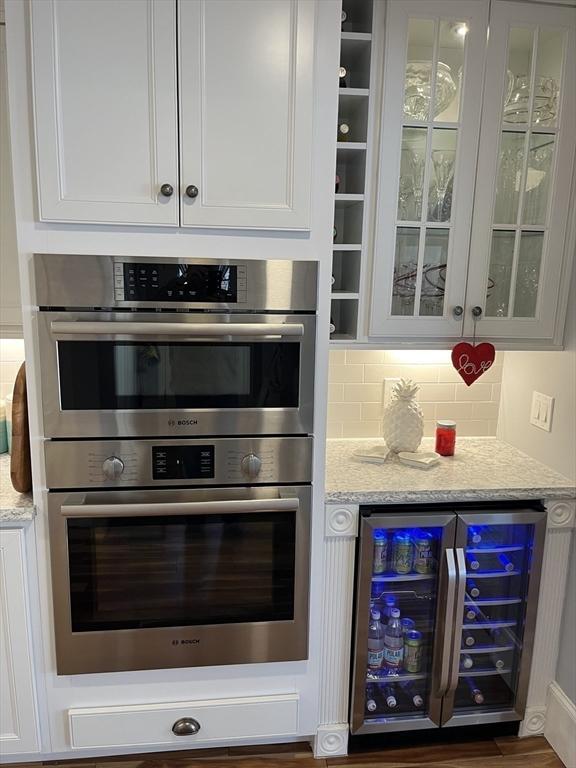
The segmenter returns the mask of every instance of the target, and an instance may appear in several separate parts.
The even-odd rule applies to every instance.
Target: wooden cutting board
[[[28,419],[27,396],[25,364],[23,362],[16,377],[13,394],[12,415],[11,477],[11,481],[15,490],[22,493],[30,492],[32,488],[29,427]]]

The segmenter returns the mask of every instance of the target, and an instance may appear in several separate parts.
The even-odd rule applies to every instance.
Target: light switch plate
[[[532,403],[530,417],[530,423],[535,426],[545,431],[551,432],[552,419],[554,403],[554,398],[534,390],[532,398]]]

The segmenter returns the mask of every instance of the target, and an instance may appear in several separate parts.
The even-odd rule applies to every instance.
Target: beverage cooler
[[[524,713],[530,668],[545,530],[545,513],[539,505],[529,508],[509,507],[429,511],[418,508],[361,509],[361,528],[357,575],[355,638],[352,696],[351,733],[360,734],[521,720]]]

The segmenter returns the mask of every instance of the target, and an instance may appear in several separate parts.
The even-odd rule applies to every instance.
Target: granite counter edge
[[[425,503],[507,501],[542,500],[547,499],[576,499],[576,491],[575,487],[551,487],[498,489],[450,490],[408,491],[376,491],[372,490],[346,491],[326,491],[325,496],[325,504],[379,504],[383,505],[394,504]]]

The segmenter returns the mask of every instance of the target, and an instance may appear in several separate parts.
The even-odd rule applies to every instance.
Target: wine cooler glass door
[[[452,513],[371,515],[368,511],[362,519],[357,587],[354,671],[352,702],[352,733],[363,733],[437,727],[440,723],[442,694],[448,687],[451,642],[456,596],[457,575],[453,547],[457,517]]]
[[[454,645],[449,689],[443,705],[442,721],[446,726],[521,719],[524,713],[532,652],[545,525],[545,512],[529,511],[467,514],[458,516],[456,557],[460,583],[466,583],[455,611]]]

